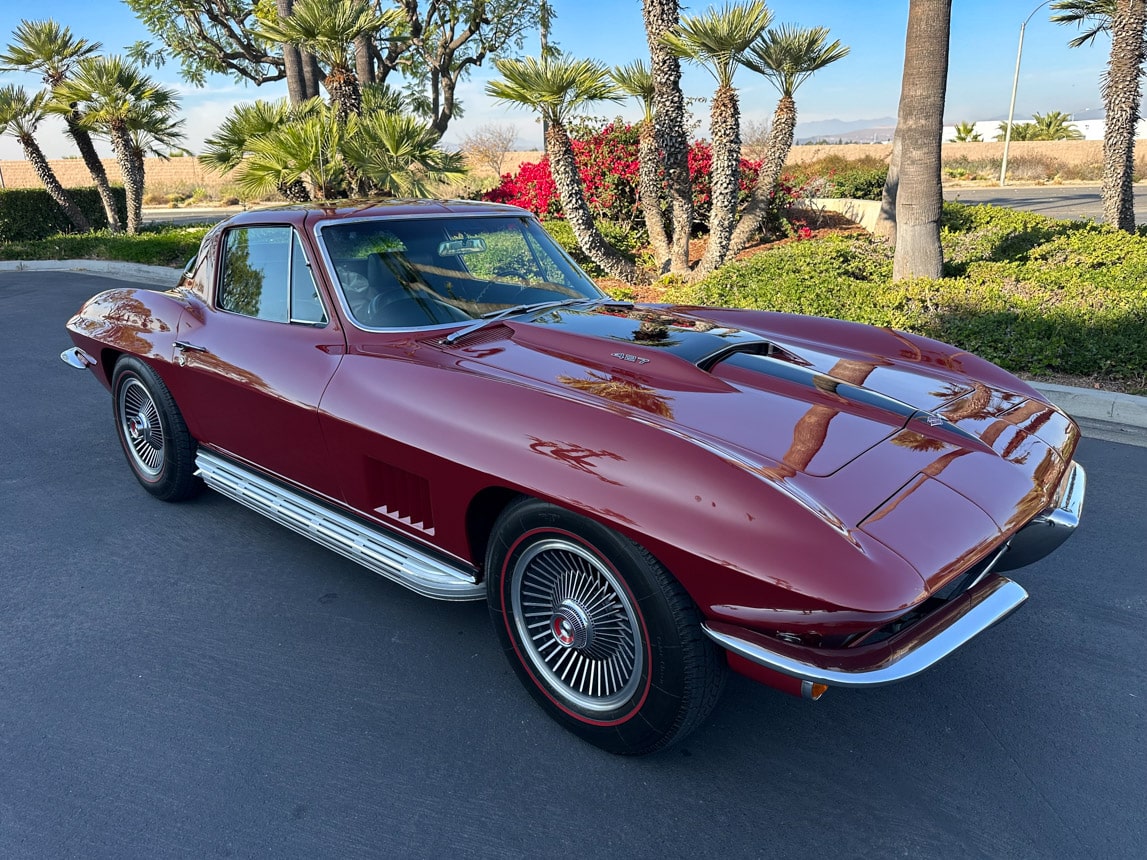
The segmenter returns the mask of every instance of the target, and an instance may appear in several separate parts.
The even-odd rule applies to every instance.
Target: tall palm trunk
[[[34,137],[29,134],[18,134],[17,138],[22,146],[25,156],[48,193],[61,209],[78,232],[88,232],[91,228],[89,221],[60,183]]]
[[[335,68],[331,70],[324,82],[330,96],[331,103],[335,110],[336,119],[341,123],[345,123],[350,115],[360,115],[362,111],[361,92],[358,81],[354,73],[348,69]]]
[[[648,237],[660,271],[663,275],[668,269],[670,261],[670,241],[665,229],[661,206],[661,183],[659,150],[653,121],[647,118],[641,125],[639,141],[639,160],[638,193]]]
[[[740,163],[739,104],[736,90],[730,86],[721,86],[715,92],[711,108],[710,130],[712,137],[711,187],[708,243],[694,275],[699,278],[712,272],[724,261],[732,236],[740,183]]]
[[[126,125],[122,120],[110,124],[109,129],[112,146],[123,176],[127,205],[127,227],[126,232],[130,235],[137,235],[142,225],[142,201],[144,182],[144,173],[142,161],[134,156],[134,147]]]
[[[692,192],[688,163],[689,144],[686,135],[686,114],[684,97],[680,86],[681,70],[679,61],[662,42],[662,37],[679,23],[679,0],[643,0],[643,13],[650,54],[650,66],[654,87],[654,111],[656,139],[665,173],[671,217],[672,237],[670,268],[672,272],[685,274],[689,271],[689,241],[693,218]]]
[[[66,131],[75,143],[99,193],[109,226],[115,232],[120,232],[124,228],[120,220],[119,213],[104,166],[96,150],[90,134],[78,124],[78,115],[74,112],[65,117]]]
[[[773,199],[775,190],[793,144],[797,117],[795,101],[791,96],[782,96],[776,107],[766,146],[766,152],[753,192],[742,216],[733,232],[725,259],[730,259],[743,249],[761,228]]]
[[[941,148],[950,32],[951,0],[910,0],[902,87],[899,107],[897,133],[902,137],[896,203],[896,240],[893,280],[915,277],[938,278],[942,276],[943,260],[939,226],[942,204],[941,172]]]
[[[1145,55],[1144,29],[1147,24],[1147,0],[1117,0],[1115,13],[1112,19],[1112,44],[1109,63],[1103,86],[1105,109],[1103,195],[1104,217],[1108,224],[1129,232],[1135,232],[1133,183],[1135,131],[1139,116],[1140,96],[1140,82]]]
[[[612,277],[631,283],[637,280],[636,267],[609,246],[596,228],[586,200],[571,141],[565,126],[551,118],[548,127],[545,142],[553,179],[559,195],[565,215],[581,247],[591,259]]]
[[[886,180],[882,192],[881,207],[878,214],[874,232],[876,236],[886,239],[893,247],[896,242],[896,202],[899,186],[899,180],[900,158],[902,150],[902,137],[898,129],[894,134],[893,143]]]

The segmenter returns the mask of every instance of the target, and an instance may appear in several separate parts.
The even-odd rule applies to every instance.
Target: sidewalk
[[[1074,418],[1101,421],[1147,430],[1147,397],[1038,382],[1029,382],[1034,388]],[[79,260],[56,261],[0,261],[0,272],[56,270],[84,272],[165,287],[175,286],[181,274],[179,269],[113,261]]]

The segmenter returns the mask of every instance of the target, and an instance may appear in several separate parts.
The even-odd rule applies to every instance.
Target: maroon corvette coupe
[[[924,670],[1015,610],[1028,595],[1000,573],[1043,558],[1073,532],[1081,512],[1086,477],[1072,458],[1079,434],[1074,423],[1023,382],[974,355],[914,335],[833,320],[742,310],[634,305],[602,294],[528,214],[516,208],[459,202],[406,201],[374,205],[310,205],[244,213],[212,229],[178,286],[169,290],[115,289],[93,297],[67,324],[75,345],[61,356],[111,390],[115,423],[129,465],[143,487],[161,500],[186,500],[204,484],[423,595],[448,600],[486,599],[503,648],[531,694],[559,722],[605,750],[636,755],[665,747],[695,729],[717,702],[727,667],[789,693],[816,699],[830,686],[874,686],[898,681]]]

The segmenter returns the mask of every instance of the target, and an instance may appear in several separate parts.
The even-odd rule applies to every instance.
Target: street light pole
[[[1006,126],[999,184],[1002,187],[1006,185],[1006,176],[1009,150],[1014,116],[1014,112],[1026,25],[1038,10],[1047,5],[1052,0],[1045,0],[1031,11],[1020,27],[1018,47],[1008,117]]]

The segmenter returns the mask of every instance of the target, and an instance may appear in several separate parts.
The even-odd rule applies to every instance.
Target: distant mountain
[[[886,117],[882,118],[846,121],[837,119],[803,123],[798,123],[796,130],[796,143],[805,143],[823,140],[849,142],[876,142],[891,140],[896,123],[895,118]]]

